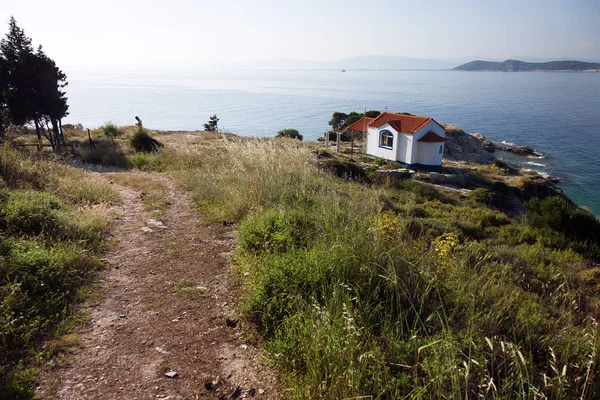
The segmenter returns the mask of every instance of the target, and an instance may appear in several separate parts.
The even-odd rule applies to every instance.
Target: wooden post
[[[353,155],[354,139],[354,130],[352,130],[351,133],[351,159],[353,162]]]
[[[336,152],[339,153],[340,153],[340,146],[341,138],[341,134],[340,132],[336,132],[337,136],[336,143]]]
[[[90,131],[91,130],[87,129],[88,134],[89,144],[90,150],[95,149],[95,146],[91,137]]]

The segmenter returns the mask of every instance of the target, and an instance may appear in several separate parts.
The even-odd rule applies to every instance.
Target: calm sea
[[[523,167],[558,176],[564,180],[560,185],[572,199],[600,214],[600,73],[516,73],[437,71],[259,71],[164,71],[88,72],[74,71],[69,74],[68,94],[71,114],[65,122],[80,123],[92,129],[110,120],[118,124],[134,124],[134,115],[139,115],[147,128],[170,130],[199,130],[212,114],[218,114],[220,128],[230,132],[252,136],[271,136],[283,128],[297,128],[307,140],[315,139],[328,129],[328,121],[334,111],[360,111],[370,109],[395,111],[432,116],[439,122],[456,124],[469,133],[480,132],[494,141],[533,147],[544,155],[543,159],[519,158],[515,160]]]

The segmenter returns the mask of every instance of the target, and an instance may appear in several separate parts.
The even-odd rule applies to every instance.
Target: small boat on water
[[[344,69],[342,69],[341,72],[346,72],[346,70]]]

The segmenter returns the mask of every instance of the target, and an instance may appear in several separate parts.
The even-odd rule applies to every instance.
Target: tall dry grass
[[[210,141],[168,141],[165,149],[139,159],[142,165],[171,172],[191,193],[194,204],[205,221],[239,221],[235,262],[244,274],[246,294],[245,312],[258,325],[273,363],[281,369],[285,382],[294,388],[289,397],[309,399],[372,398],[596,398],[600,393],[598,325],[593,318],[600,300],[587,285],[598,284],[585,259],[571,250],[552,246],[524,222],[416,181],[391,186],[364,185],[340,180],[320,170],[310,145],[274,140],[224,138]]]

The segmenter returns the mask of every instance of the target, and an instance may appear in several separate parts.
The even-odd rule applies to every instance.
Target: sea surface
[[[441,123],[452,123],[471,133],[480,132],[493,141],[532,147],[543,154],[543,158],[512,157],[503,153],[496,153],[523,167],[562,178],[560,185],[573,200],[600,216],[600,73],[416,71],[305,71],[289,70],[266,71],[122,71],[110,72],[68,71],[69,84],[66,88],[71,111],[64,123],[81,123],[86,127],[95,128],[108,121],[131,126],[137,114],[142,119],[145,127],[164,130],[199,130],[212,114],[218,114],[220,129],[246,136],[273,136],[283,128],[297,128],[306,140],[314,140],[329,128],[328,123],[334,111],[385,110],[431,116]]]

